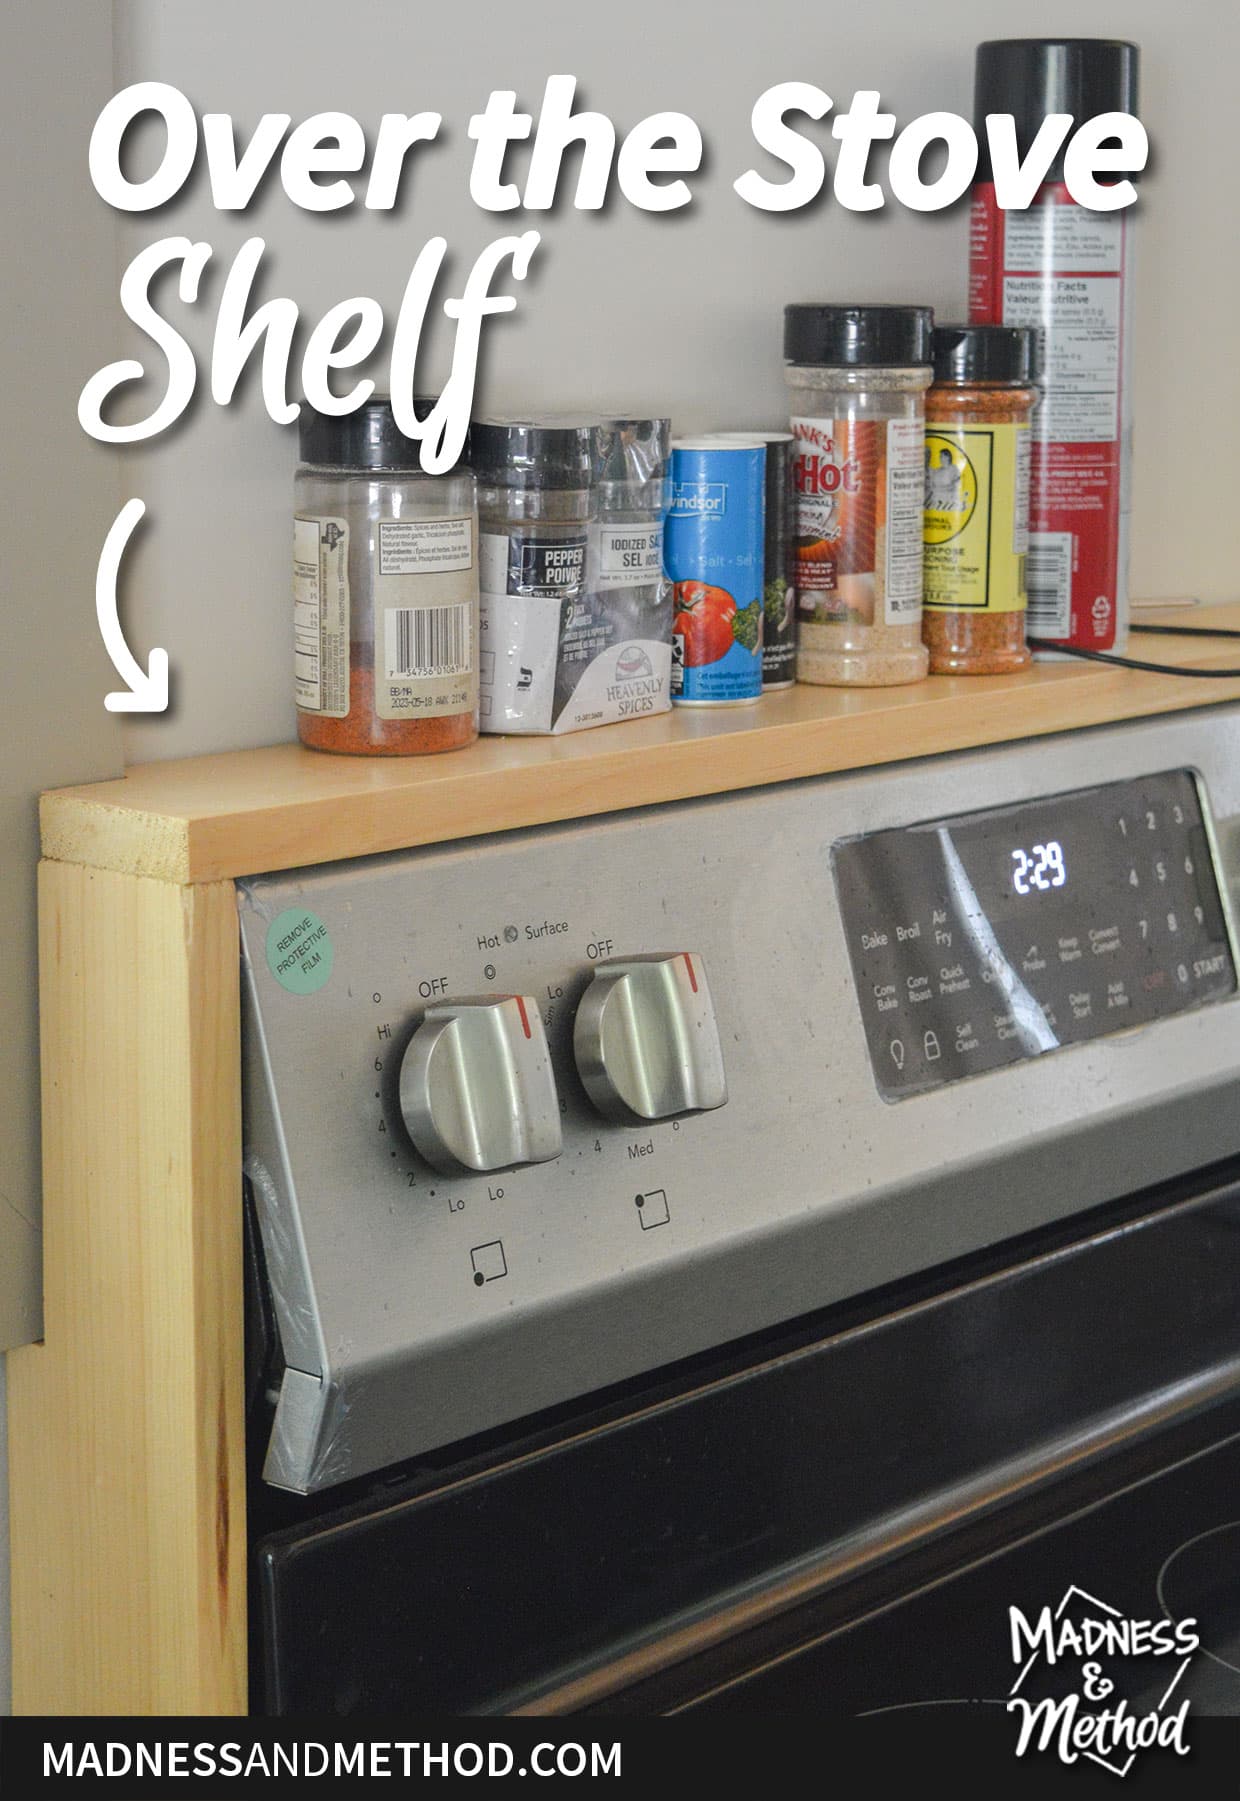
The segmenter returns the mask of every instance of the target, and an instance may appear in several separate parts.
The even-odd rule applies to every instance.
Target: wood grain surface
[[[1126,671],[1088,663],[1058,662],[1002,677],[941,677],[896,689],[843,689],[796,686],[746,708],[687,710],[561,737],[485,737],[470,749],[431,757],[388,759],[329,756],[292,745],[137,766],[117,781],[50,792],[42,800],[42,851],[50,858],[188,883],[225,879],[955,751],[1240,698],[1240,679],[1206,680]],[[1202,667],[1240,667],[1240,642],[1133,637],[1133,655]],[[1174,624],[1240,626],[1240,605],[1157,615]]]

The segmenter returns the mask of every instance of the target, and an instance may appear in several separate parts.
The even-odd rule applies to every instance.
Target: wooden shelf
[[[1121,670],[1084,662],[1061,662],[1002,678],[938,678],[900,689],[871,690],[798,687],[745,709],[689,710],[558,738],[485,738],[466,751],[428,758],[372,759],[327,756],[292,745],[137,766],[117,781],[50,792],[42,800],[42,848],[47,858],[187,884],[225,879],[960,750],[1240,698],[1240,679],[1197,680]],[[1240,644],[1187,638],[1134,640],[1134,654],[1206,668],[1240,666]],[[1149,616],[1151,622],[1240,627],[1240,604]]]

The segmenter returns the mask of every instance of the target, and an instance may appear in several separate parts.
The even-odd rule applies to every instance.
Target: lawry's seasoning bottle
[[[924,634],[932,674],[996,674],[1020,671],[1032,661],[1026,642],[1026,561],[1028,545],[1030,413],[1034,403],[1035,334],[1024,327],[949,324],[935,327],[933,348],[935,380],[926,398],[926,464],[924,534]]]
[[[917,682],[927,674],[928,654],[922,640],[924,396],[931,382],[932,309],[923,306],[800,304],[785,307],[784,351],[794,439],[796,589],[798,614],[797,680],[834,685],[884,686]]]
[[[348,416],[322,415],[303,402],[299,422],[301,465],[296,472],[293,565],[295,688],[300,741],[312,748],[350,754],[408,755],[460,748],[478,736],[478,569],[475,483],[467,467],[429,476],[420,467],[420,445],[399,431],[387,398],[374,397]],[[419,397],[414,404],[419,420],[430,415],[435,400]]]

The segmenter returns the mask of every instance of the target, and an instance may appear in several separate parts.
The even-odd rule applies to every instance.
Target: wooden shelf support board
[[[14,1710],[26,1714],[231,1713],[246,1705],[238,938],[235,890],[227,881],[191,887],[46,861],[40,871],[45,1280],[45,1341],[10,1353],[8,1365]]]

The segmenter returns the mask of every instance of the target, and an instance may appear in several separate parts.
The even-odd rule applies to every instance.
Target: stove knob
[[[533,998],[526,996],[485,997],[447,1000],[429,1008],[405,1051],[400,1074],[400,1105],[414,1147],[431,1165],[447,1173],[459,1170],[487,1171],[555,1159],[562,1149],[560,1108],[541,1015]]]
[[[702,962],[695,953],[626,956],[598,964],[577,1011],[574,1032],[574,1053],[580,1077],[592,1102],[608,1118],[634,1123],[718,1108],[726,1102],[727,1090],[719,1032]]]

